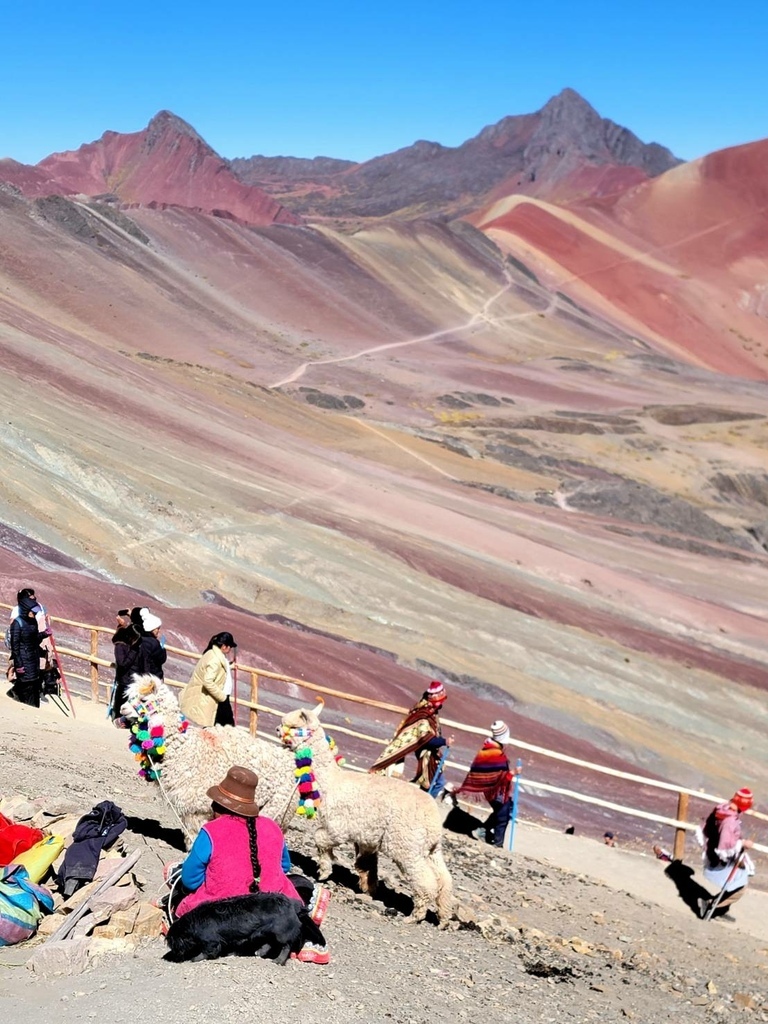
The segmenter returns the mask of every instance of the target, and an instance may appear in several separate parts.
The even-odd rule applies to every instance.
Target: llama
[[[357,774],[340,768],[315,712],[301,709],[282,718],[283,746],[275,746],[238,728],[215,726],[207,728],[190,727],[184,731],[176,697],[167,685],[151,676],[136,676],[128,688],[123,713],[130,720],[145,720],[148,734],[162,724],[160,751],[164,749],[160,779],[162,789],[182,821],[189,844],[210,816],[209,788],[219,783],[233,763],[248,767],[260,777],[255,796],[264,814],[275,819],[283,829],[300,826],[311,815],[294,813],[299,804],[293,751],[306,744],[312,751],[312,765],[321,795],[314,836],[319,858],[320,879],[327,879],[331,874],[334,849],[343,843],[353,843],[356,852],[355,865],[362,891],[374,895],[377,884],[378,858],[380,851],[392,859],[413,891],[414,921],[424,920],[429,904],[435,905],[441,925],[452,915],[452,882],[441,851],[442,821],[435,801],[420,789],[386,776]]]
[[[297,755],[297,765],[306,762],[305,748],[311,750],[311,765],[303,767],[319,796],[317,811],[318,824],[314,836],[319,858],[319,878],[324,881],[331,875],[334,849],[345,842],[355,846],[355,867],[362,891],[374,895],[378,880],[378,856],[380,852],[392,859],[413,891],[413,921],[423,921],[430,904],[435,906],[440,924],[444,926],[453,914],[452,881],[442,854],[442,818],[435,801],[420,789],[386,776],[354,773],[340,768],[328,743],[317,712],[301,709],[283,716],[281,727],[283,743]],[[315,813],[313,794],[309,791],[305,802],[308,816]]]
[[[264,814],[275,819],[282,828],[300,826],[301,820],[293,812],[298,803],[295,782],[293,758],[288,750],[252,736],[243,729],[219,726],[204,728],[187,725],[180,714],[177,697],[168,686],[152,676],[135,676],[126,693],[126,702],[121,710],[127,720],[148,719],[149,731],[161,726],[163,750],[159,783],[164,793],[181,820],[188,846],[211,815],[211,801],[207,794],[209,788],[218,784],[232,765],[237,764],[250,768],[260,777],[256,795]]]

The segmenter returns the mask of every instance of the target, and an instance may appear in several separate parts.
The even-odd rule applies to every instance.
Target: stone
[[[35,950],[28,960],[26,966],[36,974],[47,977],[55,975],[74,975],[79,974],[86,970],[91,962],[88,952],[89,939],[82,937],[68,941],[45,943]]]
[[[87,883],[79,888],[71,897],[64,902],[63,907],[67,912],[77,909],[83,902],[89,898],[98,887],[98,883],[93,881]]]
[[[55,834],[63,836],[65,840],[65,845],[69,845],[71,841],[72,835],[78,823],[80,816],[73,814],[67,814],[55,822]]]
[[[90,958],[94,959],[105,954],[121,953],[122,954],[135,952],[136,942],[133,936],[126,936],[111,938],[107,938],[95,935],[89,940],[88,950],[88,954]]]
[[[582,955],[591,956],[595,956],[595,951],[593,946],[585,940],[579,937],[574,937],[570,939],[570,945],[573,951]]]
[[[71,937],[75,938],[89,936],[95,927],[109,920],[109,910],[103,907],[99,913],[86,912],[75,925],[70,934]],[[68,941],[69,937],[68,935],[64,941]]]
[[[26,823],[30,822],[38,812],[39,808],[20,793],[0,800],[0,813],[9,818],[16,823]]]
[[[93,930],[93,938],[107,940],[111,942],[115,940],[125,938],[128,934],[125,929],[124,923],[110,920],[97,926]]]
[[[757,1008],[757,1004],[753,998],[747,993],[737,992],[733,994],[733,1003],[741,1009],[746,1009],[753,1010]]]
[[[92,914],[99,917],[106,910],[105,921],[118,911],[124,910],[138,902],[138,893],[134,886],[120,887],[113,885],[98,895],[94,900],[90,908]]]
[[[109,925],[119,930],[118,934],[123,935],[129,935],[133,930],[139,910],[140,904],[137,903],[129,907],[114,914],[110,919]]]
[[[46,938],[53,934],[63,923],[65,919],[65,915],[54,913],[45,916],[41,920],[36,933],[38,937]]]
[[[137,915],[131,935],[137,939],[149,939],[159,937],[162,933],[162,928],[164,920],[164,915],[161,909],[148,903],[143,902],[139,904]]]
[[[465,904],[459,903],[455,909],[455,917],[461,924],[468,925],[477,925],[478,918],[477,911],[469,907]]]
[[[119,863],[123,858],[122,854],[116,851],[111,851],[101,856],[94,877],[94,881],[102,881],[111,875],[118,866]],[[113,884],[119,886],[125,886],[131,884],[132,873],[128,871]]]

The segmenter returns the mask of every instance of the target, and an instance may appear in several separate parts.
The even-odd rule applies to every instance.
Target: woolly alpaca
[[[442,855],[442,819],[435,801],[421,790],[392,778],[342,770],[336,762],[316,712],[300,709],[283,717],[281,727],[284,742],[293,752],[306,746],[312,750],[312,770],[319,795],[318,824],[314,835],[319,857],[319,877],[326,880],[331,874],[334,849],[345,842],[355,844],[355,865],[362,891],[373,895],[377,885],[378,856],[380,852],[392,859],[412,889],[415,921],[423,920],[430,904],[435,906],[441,925],[450,919],[453,907],[451,878]]]
[[[179,728],[180,719],[178,699],[168,686],[152,676],[135,676],[126,693],[126,700],[121,713],[130,719],[135,718],[142,699],[140,691],[151,685],[153,702],[165,725],[165,752],[161,767],[161,785],[183,823],[189,845],[203,825],[210,819],[211,800],[206,791],[220,782],[232,765],[237,764],[250,768],[260,777],[255,796],[264,814],[275,819],[283,828],[301,824],[293,811],[298,802],[295,787],[293,756],[286,749],[253,737],[243,729],[218,726],[203,729],[192,725],[183,734]]]

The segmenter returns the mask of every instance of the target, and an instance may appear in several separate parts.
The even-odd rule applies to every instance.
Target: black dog
[[[322,934],[304,906],[296,901],[278,893],[256,893],[207,902],[199,905],[173,922],[166,937],[169,948],[163,959],[174,962],[206,960],[228,955],[255,956],[274,959],[277,964],[284,965],[292,952],[298,952],[306,940],[322,943]]]

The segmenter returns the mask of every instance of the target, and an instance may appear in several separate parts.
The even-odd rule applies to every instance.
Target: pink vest
[[[184,897],[176,911],[177,916],[181,916],[201,903],[249,893],[253,879],[248,832],[245,819],[227,814],[214,819],[203,827],[211,839],[212,853],[206,871],[205,881],[196,891]],[[281,865],[284,837],[277,823],[270,818],[259,816],[256,821],[258,855],[261,871],[259,883],[259,891],[280,893],[302,902],[295,888],[282,869]]]

